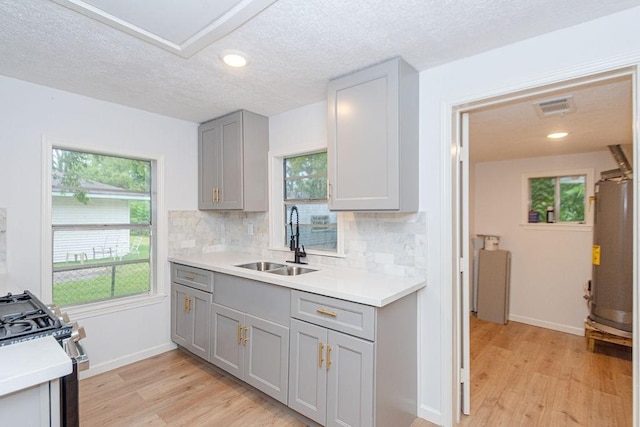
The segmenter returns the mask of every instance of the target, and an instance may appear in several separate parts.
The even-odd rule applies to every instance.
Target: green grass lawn
[[[77,274],[76,278],[70,276],[53,285],[53,299],[55,304],[63,306],[103,300],[115,297],[139,294],[149,291],[149,263],[141,263],[115,266],[115,279],[112,287],[112,269],[110,265],[72,272],[66,276]],[[65,273],[55,273],[54,278],[58,275]]]

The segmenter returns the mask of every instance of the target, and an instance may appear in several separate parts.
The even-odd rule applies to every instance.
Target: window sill
[[[519,225],[524,229],[529,230],[542,230],[565,231],[590,232],[594,229],[592,225],[584,224],[560,223],[527,223]]]
[[[346,255],[343,253],[318,251],[316,250],[306,250],[306,254],[310,255],[327,257],[338,258],[346,258]],[[268,249],[272,251],[279,252],[293,253],[288,248],[282,247],[269,247]]]
[[[150,305],[161,304],[167,295],[163,294],[150,295],[146,294],[120,298],[111,300],[72,306],[66,306],[64,309],[74,321],[79,320],[96,317],[96,316],[105,315],[121,311],[134,309]]]

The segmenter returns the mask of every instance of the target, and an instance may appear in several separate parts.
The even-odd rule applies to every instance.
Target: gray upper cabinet
[[[409,212],[418,210],[418,117],[419,83],[417,71],[400,58],[391,60],[329,82],[328,91],[328,154],[329,206],[331,210],[358,211],[398,211]]]
[[[198,209],[203,210],[227,210],[266,211],[268,207],[267,186],[268,162],[267,158],[268,146],[268,121],[267,117],[246,111],[239,111],[202,124],[199,128],[198,147]]]

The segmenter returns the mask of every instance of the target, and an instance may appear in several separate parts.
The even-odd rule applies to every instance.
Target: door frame
[[[468,344],[461,341],[464,334],[459,326],[461,317],[459,259],[462,249],[460,242],[463,238],[468,240],[470,236],[459,236],[460,225],[457,213],[462,209],[468,209],[469,201],[461,199],[463,183],[456,178],[460,176],[459,155],[463,135],[459,126],[461,115],[479,108],[506,102],[511,100],[596,81],[609,79],[618,75],[632,75],[633,135],[633,167],[636,171],[640,166],[640,159],[638,102],[640,98],[640,89],[638,85],[638,71],[640,67],[640,54],[619,57],[566,70],[518,85],[500,88],[477,96],[444,102],[441,109],[442,134],[441,139],[443,196],[441,200],[441,212],[442,224],[440,246],[443,254],[450,254],[449,258],[443,257],[442,276],[444,283],[450,283],[449,287],[445,287],[447,295],[443,295],[443,301],[449,300],[452,313],[442,317],[443,337],[448,332],[454,335],[448,344],[451,357],[443,360],[442,379],[442,414],[445,427],[457,425],[461,412],[459,389],[461,349],[468,349]],[[640,317],[637,312],[640,305],[640,288],[638,262],[634,261],[633,269],[634,292],[633,299],[633,355],[632,359],[633,373],[633,425],[640,425],[639,409],[640,403],[639,382],[640,360],[637,343],[640,338]],[[638,180],[634,178],[634,229],[633,250],[636,255],[640,247],[640,192]]]

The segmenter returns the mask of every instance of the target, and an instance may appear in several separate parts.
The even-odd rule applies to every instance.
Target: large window
[[[590,224],[589,196],[593,193],[593,185],[592,172],[588,170],[573,171],[539,174],[527,174],[523,176],[523,183],[526,187],[526,223],[583,224]]]
[[[282,224],[283,228],[284,246],[289,246],[292,231],[296,234],[296,223],[299,222],[300,246],[304,245],[306,250],[316,250],[336,253],[337,249],[337,216],[335,212],[330,212],[327,203],[327,152],[322,152],[289,157],[285,157],[283,163],[284,191],[283,204],[284,220]],[[297,214],[292,208],[293,206],[297,206]]]
[[[53,302],[60,306],[74,305],[148,293],[152,292],[153,274],[152,262],[154,251],[154,215],[152,183],[153,161],[62,149],[54,147],[52,151],[51,202],[53,292]]]

